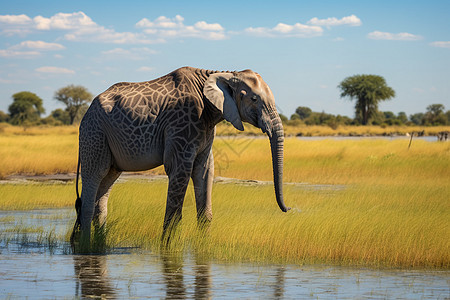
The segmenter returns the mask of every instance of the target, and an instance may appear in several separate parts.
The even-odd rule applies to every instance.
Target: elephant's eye
[[[255,102],[259,99],[258,98],[256,95],[253,95],[251,98],[252,101]]]

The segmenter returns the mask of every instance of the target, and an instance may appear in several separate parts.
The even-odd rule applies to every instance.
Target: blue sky
[[[7,112],[14,93],[22,91],[34,92],[43,99],[47,114],[61,106],[53,97],[55,90],[70,84],[83,85],[94,95],[100,93],[116,82],[127,81],[146,81],[162,76],[179,67],[188,65],[201,68],[219,70],[241,70],[249,68],[261,74],[272,89],[280,112],[289,117],[298,106],[308,106],[314,111],[353,116],[355,103],[340,98],[337,86],[345,77],[357,74],[374,74],[383,76],[396,93],[395,98],[380,105],[381,110],[408,113],[424,112],[429,104],[440,103],[450,110],[450,1],[262,1],[112,1],[28,1],[14,0],[0,3],[0,110]]]

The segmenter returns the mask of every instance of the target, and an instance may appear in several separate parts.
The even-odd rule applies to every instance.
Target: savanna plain
[[[213,220],[208,228],[197,228],[193,186],[189,187],[185,198],[182,223],[172,239],[170,249],[181,253],[195,250],[196,255],[211,259],[224,261],[305,264],[328,264],[372,267],[449,269],[450,263],[450,143],[420,140],[403,138],[299,139],[294,135],[285,139],[284,166],[284,202],[293,209],[283,214],[276,204],[272,182],[272,167],[269,140],[261,136],[228,135],[228,127],[219,128],[226,136],[217,136],[213,146],[216,180],[213,189]],[[77,127],[22,128],[6,126],[0,130],[0,178],[6,179],[0,185],[0,210],[22,210],[73,207],[75,196],[75,181],[55,182],[17,181],[18,175],[72,174],[76,171],[78,148]],[[135,247],[145,250],[158,251],[160,244],[168,180],[160,177],[150,180],[146,177],[120,180],[113,187],[108,205],[108,222],[103,251],[120,247]],[[73,212],[65,234],[55,235],[51,229],[42,229],[41,239],[54,244],[67,244],[75,216]],[[147,175],[162,175],[162,167],[143,173]],[[320,128],[310,128],[314,135],[320,135]],[[368,127],[356,129],[370,133]],[[2,233],[0,240],[4,241],[8,238]],[[286,128],[287,134],[296,129]]]

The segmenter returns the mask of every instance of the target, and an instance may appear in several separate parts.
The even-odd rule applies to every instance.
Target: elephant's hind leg
[[[91,224],[94,216],[95,206],[99,189],[103,180],[109,173],[112,166],[112,155],[108,145],[106,136],[95,123],[86,128],[80,127],[80,148],[81,170],[82,185],[81,202],[82,202],[80,219],[81,223],[81,242],[86,245],[90,245],[90,238]]]

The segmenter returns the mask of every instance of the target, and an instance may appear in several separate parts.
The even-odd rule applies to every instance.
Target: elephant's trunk
[[[283,198],[283,163],[284,141],[284,133],[282,123],[280,118],[277,113],[276,115],[272,114],[271,119],[272,126],[272,130],[271,134],[267,132],[270,140],[272,157],[273,168],[274,186],[276,198],[278,205],[283,212],[287,212],[290,208],[285,206]]]

